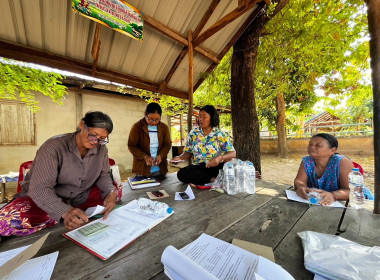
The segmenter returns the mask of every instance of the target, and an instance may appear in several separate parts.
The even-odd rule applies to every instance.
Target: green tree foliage
[[[319,99],[315,91],[318,87],[323,90],[328,102],[340,102],[344,96],[351,95],[361,79],[361,73],[368,69],[368,42],[359,40],[367,35],[367,21],[364,2],[358,0],[338,1],[316,1],[299,0],[292,1],[274,18],[267,24],[265,33],[261,37],[256,75],[258,104],[258,108],[265,108],[263,116],[267,121],[269,127],[273,126],[273,121],[276,117],[275,98],[278,94],[284,94],[287,114],[288,126],[294,121],[288,116],[296,117],[313,113],[312,108]]]
[[[315,113],[312,108],[320,98],[316,93],[316,89],[323,89],[327,106],[334,108],[334,105],[340,104],[344,98],[349,98],[348,104],[354,104],[359,107],[369,102],[371,94],[370,88],[363,81],[363,75],[369,67],[368,61],[369,53],[367,40],[363,40],[368,34],[366,10],[364,2],[359,0],[335,1],[303,0],[293,0],[282,11],[267,24],[260,40],[259,52],[255,75],[256,99],[259,115],[262,125],[275,129],[277,115],[276,108],[276,98],[277,94],[283,94],[286,105],[287,127],[296,129],[296,118]],[[229,94],[230,84],[230,51],[223,59],[221,63],[199,88],[194,99],[204,99],[211,103],[214,99],[220,104],[230,104]],[[342,116],[350,112],[340,111]],[[360,91],[361,97],[357,96]]]
[[[66,87],[62,85],[61,79],[63,78],[60,74],[49,72],[44,72],[38,69],[28,67],[21,63],[6,59],[0,59],[0,99],[20,100],[26,103],[29,107],[31,111],[36,112],[40,109],[38,106],[38,101],[35,100],[35,93],[38,92],[50,97],[53,101],[59,104],[63,104],[63,100],[66,93]]]
[[[188,108],[187,103],[185,103],[182,99],[166,95],[163,95],[158,93],[154,93],[149,91],[137,89],[142,93],[139,96],[149,103],[154,102],[158,103],[161,107],[163,111],[166,115],[172,116],[176,114],[184,114],[187,112]]]
[[[210,105],[227,107],[231,106],[230,94],[231,78],[231,60],[232,48],[224,57],[216,69],[208,75],[206,76],[206,80],[202,83],[196,91],[194,95],[194,104],[201,105],[199,106]]]

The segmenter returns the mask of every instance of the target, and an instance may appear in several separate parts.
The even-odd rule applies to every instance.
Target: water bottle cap
[[[352,168],[352,171],[356,171],[359,172],[359,168]]]
[[[167,210],[167,213],[170,214],[173,212],[173,208],[171,207],[170,206]]]
[[[318,203],[318,199],[315,197],[311,197],[309,200],[310,202],[314,204]]]

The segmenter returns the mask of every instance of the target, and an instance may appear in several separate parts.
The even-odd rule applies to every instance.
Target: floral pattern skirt
[[[29,235],[45,228],[48,228],[58,223],[48,215],[45,211],[38,207],[30,197],[21,197],[15,199],[0,210],[0,236],[8,236],[12,235],[21,236]],[[90,190],[88,201],[77,207],[84,211],[88,208],[98,205],[103,205],[103,201],[100,189],[98,187],[94,187]],[[122,186],[116,186],[117,192],[117,201],[120,201],[122,194]]]
[[[45,228],[53,226],[57,223],[54,219],[50,218],[48,214],[37,206],[31,198],[27,197],[20,197],[22,198],[17,198],[7,205],[3,207],[0,211],[0,236],[11,236],[9,235],[23,236],[31,234]]]

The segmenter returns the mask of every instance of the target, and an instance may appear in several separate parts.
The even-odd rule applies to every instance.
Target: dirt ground
[[[278,183],[288,184],[292,185],[302,159],[306,154],[291,154],[285,159],[281,159],[274,155],[262,155],[262,176],[263,180],[268,181],[272,181]],[[365,172],[365,176],[364,178],[366,186],[373,192],[374,184],[374,156],[365,156],[357,154],[344,154],[348,157],[353,161],[359,163],[363,168]]]
[[[266,181],[270,181],[278,183],[293,185],[293,182],[296,175],[302,159],[306,154],[289,154],[288,158],[284,159],[279,158],[275,155],[271,154],[264,154],[261,156],[262,172],[262,179]],[[344,154],[348,157],[353,161],[359,163],[363,168],[365,172],[365,178],[364,178],[366,186],[373,192],[374,184],[374,156],[365,156],[357,154]],[[174,167],[169,167],[169,172],[176,172],[178,169]]]
[[[302,157],[307,154],[291,154],[285,159],[278,158],[276,155],[267,154],[263,154],[261,158],[262,166],[262,179],[266,181],[270,181],[278,183],[293,185],[293,181],[297,173]],[[365,171],[365,178],[364,178],[366,186],[373,192],[374,184],[374,156],[365,156],[357,154],[346,154],[351,160],[361,164]],[[10,199],[16,191],[16,182],[6,183],[7,193],[7,198]],[[128,177],[135,175],[129,170],[121,171],[121,179],[126,181]],[[169,172],[177,172],[178,168],[169,166]]]

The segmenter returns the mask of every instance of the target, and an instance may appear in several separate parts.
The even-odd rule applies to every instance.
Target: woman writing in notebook
[[[132,171],[138,175],[147,176],[163,176],[168,172],[167,161],[167,155],[171,148],[171,143],[170,132],[168,126],[160,121],[161,120],[162,110],[159,104],[155,103],[151,103],[147,105],[143,118],[133,125],[129,135],[128,144],[128,148],[133,156],[133,164]]]
[[[74,229],[86,223],[88,219],[84,212],[89,207],[100,205],[104,206],[103,214],[105,219],[115,207],[118,193],[112,183],[107,149],[106,145],[109,141],[109,135],[113,129],[113,123],[109,116],[101,112],[88,112],[81,121],[75,132],[56,136],[49,139],[39,148],[30,170],[21,184],[22,191],[17,193],[13,201],[0,210],[0,236],[19,235],[27,235],[56,224],[62,221],[67,229]]]
[[[199,118],[199,127],[196,127],[190,131],[185,145],[184,152],[179,156],[172,159],[171,162],[177,162],[180,160],[186,160],[192,157],[192,164],[179,170],[177,176],[180,181],[187,183],[192,183],[198,185],[202,185],[211,182],[217,177],[219,170],[223,168],[223,164],[236,156],[236,152],[232,144],[228,135],[219,129],[219,116],[214,106],[207,105],[200,109]]]

